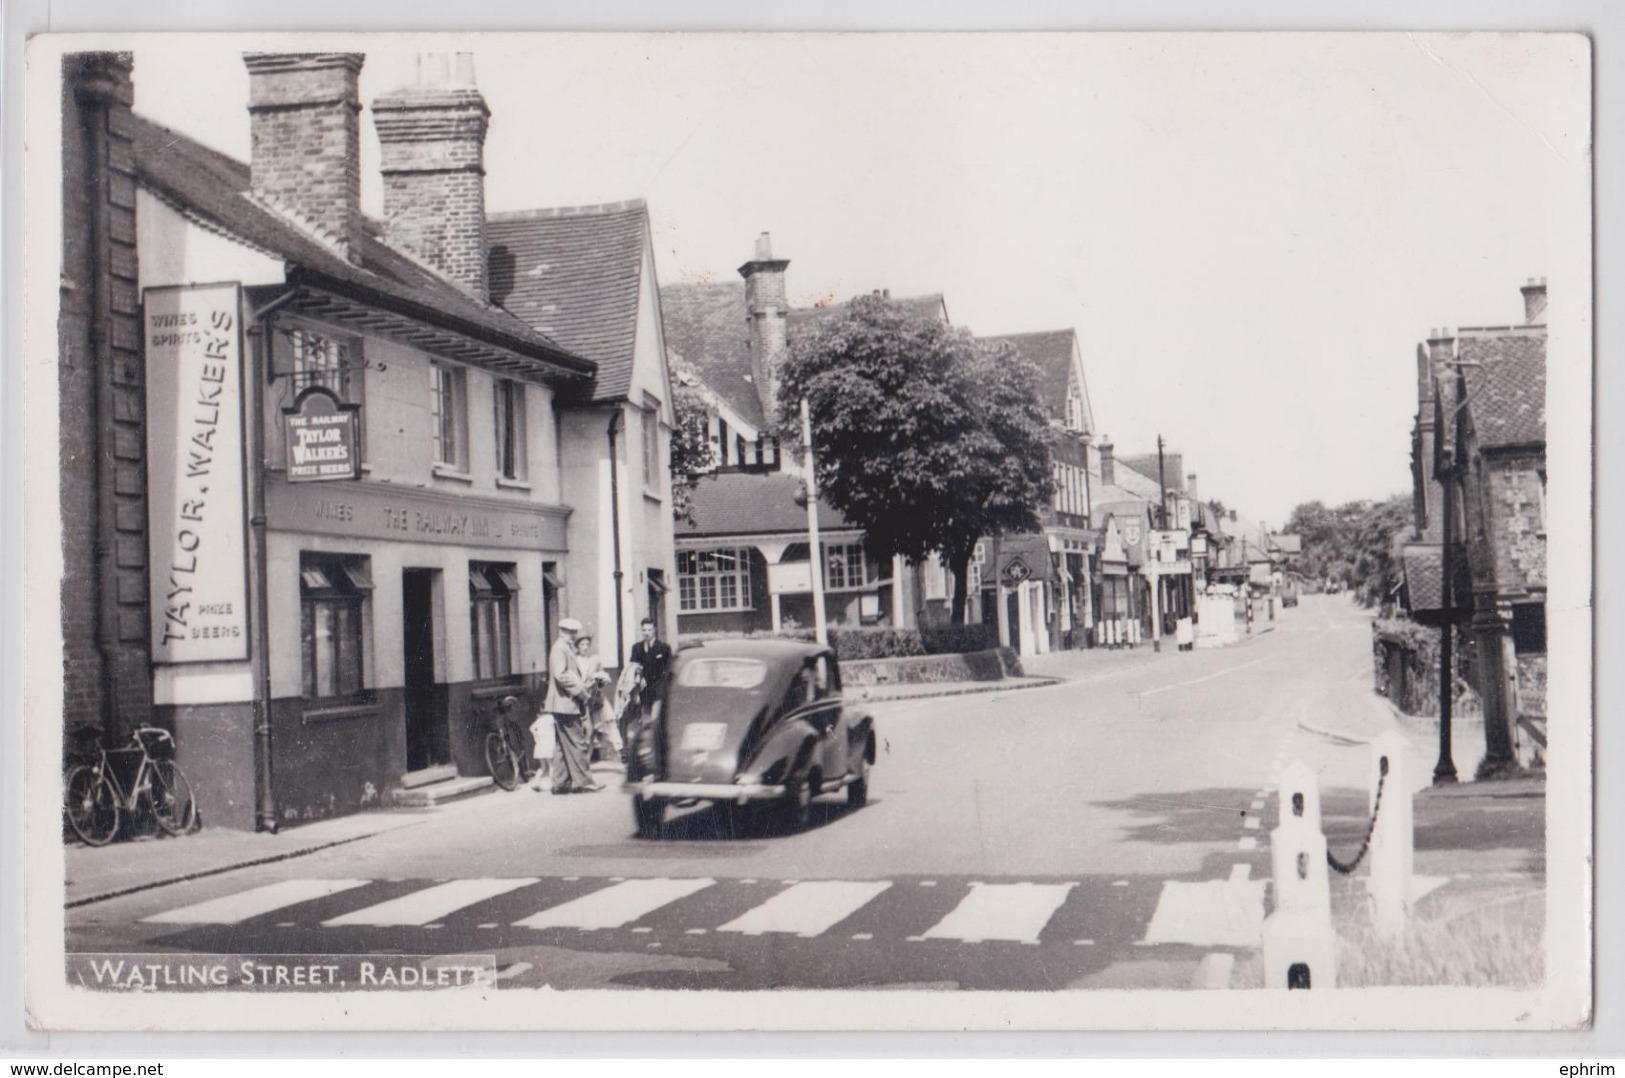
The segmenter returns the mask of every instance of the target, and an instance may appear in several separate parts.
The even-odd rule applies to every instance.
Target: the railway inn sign
[[[301,390],[291,407],[284,409],[286,453],[286,477],[289,482],[305,482],[353,479],[360,478],[358,405],[343,402],[325,386],[313,385]]]

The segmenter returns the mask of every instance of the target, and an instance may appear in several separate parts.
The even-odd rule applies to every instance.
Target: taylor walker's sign
[[[240,284],[222,284],[149,288],[144,291],[144,324],[147,370],[148,497],[153,661],[161,664],[244,659],[247,655],[247,629],[242,348]]]
[[[67,954],[67,983],[92,990],[155,993],[219,991],[259,992],[434,991],[493,987],[498,984],[495,958],[491,955],[188,954],[74,953]]]
[[[286,477],[289,482],[305,482],[360,478],[360,456],[358,449],[357,405],[342,402],[327,387],[309,386],[300,392],[293,405],[283,411],[287,446]]]

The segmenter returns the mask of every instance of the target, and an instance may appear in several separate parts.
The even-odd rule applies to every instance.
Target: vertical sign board
[[[143,296],[147,384],[148,477],[152,654],[155,664],[240,660],[248,657],[241,292],[239,283],[147,288]]]

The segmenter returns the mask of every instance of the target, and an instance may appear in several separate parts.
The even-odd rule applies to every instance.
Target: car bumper
[[[780,799],[785,796],[786,788],[782,785],[666,782],[646,781],[626,784],[622,788],[627,792],[646,799],[658,797],[673,800],[702,800],[729,801],[742,804],[752,801]]]

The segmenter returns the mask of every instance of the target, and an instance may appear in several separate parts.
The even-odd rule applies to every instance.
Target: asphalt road
[[[68,911],[69,952],[158,951],[189,953],[494,955],[504,986],[714,988],[921,986],[986,989],[1193,987],[1204,975],[1204,956],[1244,953],[1255,945],[1264,907],[1274,782],[1285,762],[1302,759],[1321,773],[1329,814],[1360,801],[1369,751],[1306,730],[1371,730],[1369,618],[1341,597],[1309,597],[1245,644],[1214,651],[1050,656],[1043,663],[1076,679],[1057,687],[871,705],[882,741],[866,808],[818,803],[808,830],[790,833],[770,815],[736,817],[701,808],[671,819],[658,840],[634,838],[628,798],[616,790],[561,797],[521,790],[447,806],[418,824],[313,855],[142,892]]]

